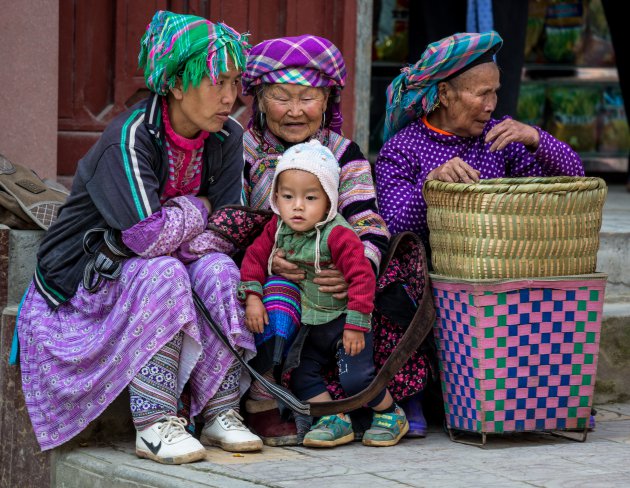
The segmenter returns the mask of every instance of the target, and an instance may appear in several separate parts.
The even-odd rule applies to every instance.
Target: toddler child
[[[296,264],[306,272],[306,278],[298,283],[300,290],[302,327],[309,328],[305,340],[293,342],[292,348],[301,347],[298,366],[291,372],[290,387],[301,401],[319,402],[332,400],[321,374],[321,369],[336,359],[342,388],[347,395],[354,395],[369,385],[375,375],[371,327],[370,323],[376,285],[374,272],[364,253],[363,244],[352,228],[338,212],[339,165],[330,150],[315,140],[290,147],[279,159],[271,187],[271,208],[276,214],[245,253],[241,268],[240,296],[246,303],[246,325],[251,332],[262,333],[270,318],[262,301],[263,284],[271,274],[271,263],[276,250],[283,249],[287,260]],[[388,390],[384,389],[367,405],[374,410],[372,425],[363,435],[363,444],[370,446],[394,446],[407,433],[409,426],[405,413],[394,401]],[[331,447],[348,443],[355,439],[349,415],[339,413],[321,417],[305,436],[303,445],[313,447]],[[343,300],[319,291],[313,279],[322,268],[332,265],[342,272],[348,285],[347,298]]]

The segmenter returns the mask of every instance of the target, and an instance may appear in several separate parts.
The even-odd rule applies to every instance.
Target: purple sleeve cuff
[[[192,239],[204,231],[207,224],[207,217],[208,213],[204,205],[199,199],[192,197],[175,197],[167,202],[155,213],[122,232],[123,242],[133,251],[140,256],[146,258],[168,255],[174,252],[184,243]]]
[[[147,218],[139,222],[131,228],[122,231],[122,239],[126,246],[136,253],[140,255],[153,243],[158,239],[162,232],[164,221],[163,209],[161,209]]]
[[[202,218],[206,223],[208,219],[208,211],[206,207],[200,199],[194,196],[188,196],[184,197],[186,198],[200,211],[202,215]]]

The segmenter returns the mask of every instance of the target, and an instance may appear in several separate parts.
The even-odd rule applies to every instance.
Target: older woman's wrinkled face
[[[274,84],[265,86],[259,99],[260,111],[265,114],[267,127],[273,134],[287,142],[294,143],[300,143],[315,135],[322,124],[323,116],[327,106],[328,90],[324,88],[317,88],[299,85],[283,84]]]
[[[478,136],[482,134],[485,125],[491,117],[497,103],[497,92],[500,87],[499,76],[499,69],[495,63],[485,63],[471,68],[452,80],[439,84],[440,101],[445,111],[442,129],[462,137]]]

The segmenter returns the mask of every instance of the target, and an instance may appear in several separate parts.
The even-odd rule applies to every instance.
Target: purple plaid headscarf
[[[346,70],[344,60],[338,48],[327,39],[312,35],[303,35],[296,37],[288,37],[266,40],[253,47],[247,59],[247,65],[242,77],[243,95],[254,95],[253,112],[250,127],[258,113],[258,104],[255,87],[264,84],[292,84],[315,87],[331,87],[331,91],[326,116],[330,130],[341,134],[342,116],[340,108],[341,89],[345,86]]]
[[[423,53],[420,59],[415,65],[406,67],[401,70],[401,74],[396,77],[388,87],[386,93],[387,103],[384,130],[384,143],[412,121],[425,114],[429,113],[437,107],[438,97],[438,83],[456,75],[488,53],[493,54],[502,46],[503,40],[497,32],[492,31],[481,33],[458,33],[430,44]]]

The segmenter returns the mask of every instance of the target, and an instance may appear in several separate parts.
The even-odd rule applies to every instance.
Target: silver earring
[[[322,125],[322,129],[325,128],[326,120],[325,111],[323,114]]]
[[[264,128],[265,124],[265,120],[266,118],[265,113],[261,112],[258,113],[259,117],[259,126],[262,130]]]

